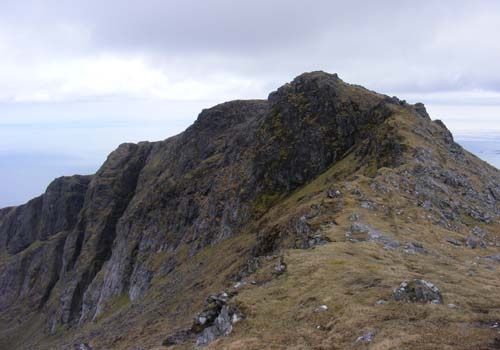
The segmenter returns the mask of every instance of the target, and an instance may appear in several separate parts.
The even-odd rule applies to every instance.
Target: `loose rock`
[[[372,342],[375,335],[375,332],[373,331],[371,331],[357,338],[355,342],[358,343],[362,342],[363,343],[370,343]]]
[[[320,306],[313,311],[317,312],[321,312],[329,310],[328,309],[327,305],[322,305]]]

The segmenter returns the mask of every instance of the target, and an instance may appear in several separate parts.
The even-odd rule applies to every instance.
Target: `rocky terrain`
[[[21,206],[0,209],[0,349],[188,349],[199,347],[218,349],[500,349],[500,250],[498,241],[500,204],[500,172],[461,148],[442,122],[431,120],[422,104],[412,104],[345,83],[336,74],[314,72],[301,75],[270,94],[268,100],[230,101],[202,111],[195,123],[182,133],[161,142],[120,145],[94,175],[63,177],[54,180],[43,195]]]

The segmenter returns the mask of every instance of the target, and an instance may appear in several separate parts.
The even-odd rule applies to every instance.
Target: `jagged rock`
[[[226,306],[223,306],[218,316],[214,321],[212,326],[207,327],[203,330],[201,335],[197,337],[196,346],[205,346],[211,343],[217,339],[221,337],[228,336],[232,332],[233,326],[233,320],[237,320],[239,316],[234,317],[235,313]]]
[[[32,200],[25,204],[18,207],[12,208],[5,213],[0,225],[0,249],[5,249],[11,254],[15,254],[21,251],[37,240],[44,241],[56,234],[65,231],[73,229],[77,223],[78,215],[83,205],[86,191],[92,178],[91,176],[79,176],[75,175],[70,177],[61,177],[55,180],[48,186],[46,191],[43,195]]]
[[[181,330],[167,337],[162,344],[165,346],[170,346],[187,342],[196,339],[196,346],[205,346],[219,338],[229,335],[232,331],[233,324],[239,322],[243,316],[239,310],[226,304],[233,295],[224,292],[207,297],[203,311],[198,314],[194,319],[191,328],[186,330]]]
[[[411,281],[406,281],[402,282],[400,286],[394,290],[392,297],[397,301],[402,301],[420,303],[428,303],[441,304],[443,301],[441,294],[439,290],[435,285],[430,282],[423,280],[419,279],[415,279]]]
[[[414,108],[417,113],[421,116],[429,120],[430,120],[430,116],[429,116],[423,103],[417,102],[419,103],[415,103],[413,108]]]
[[[75,349],[73,350],[92,350],[92,347],[87,343],[77,343],[79,344],[74,344],[73,348]]]

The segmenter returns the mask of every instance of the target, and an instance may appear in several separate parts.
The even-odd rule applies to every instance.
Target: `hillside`
[[[432,121],[422,104],[413,105],[342,81],[337,75],[314,72],[301,75],[270,94],[268,100],[232,101],[202,111],[194,124],[181,134],[160,142],[119,145],[94,176],[61,177],[50,184],[45,193],[22,206],[0,209],[0,349],[192,349],[197,345],[220,349],[500,349],[499,249],[500,172],[461,148],[441,121]]]

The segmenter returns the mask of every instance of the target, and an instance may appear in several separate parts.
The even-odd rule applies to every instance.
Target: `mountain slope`
[[[499,289],[497,236],[500,193],[500,172],[463,150],[440,121],[431,121],[422,104],[413,105],[344,82],[334,75],[314,71],[297,77],[264,100],[228,102],[203,111],[195,123],[183,133],[158,143],[122,144],[93,176],[57,178],[45,194],[20,207],[0,209],[0,348],[56,348],[86,343],[97,349],[157,348],[168,335],[188,334],[172,348],[192,348],[194,344],[189,330],[207,295],[224,290],[233,292],[230,304],[245,316],[230,335],[207,346],[220,349],[303,348],[446,349],[495,349],[498,343],[494,326],[500,317],[495,296]],[[431,280],[441,291],[444,305],[409,303],[393,300],[391,293],[402,281],[415,279]]]

